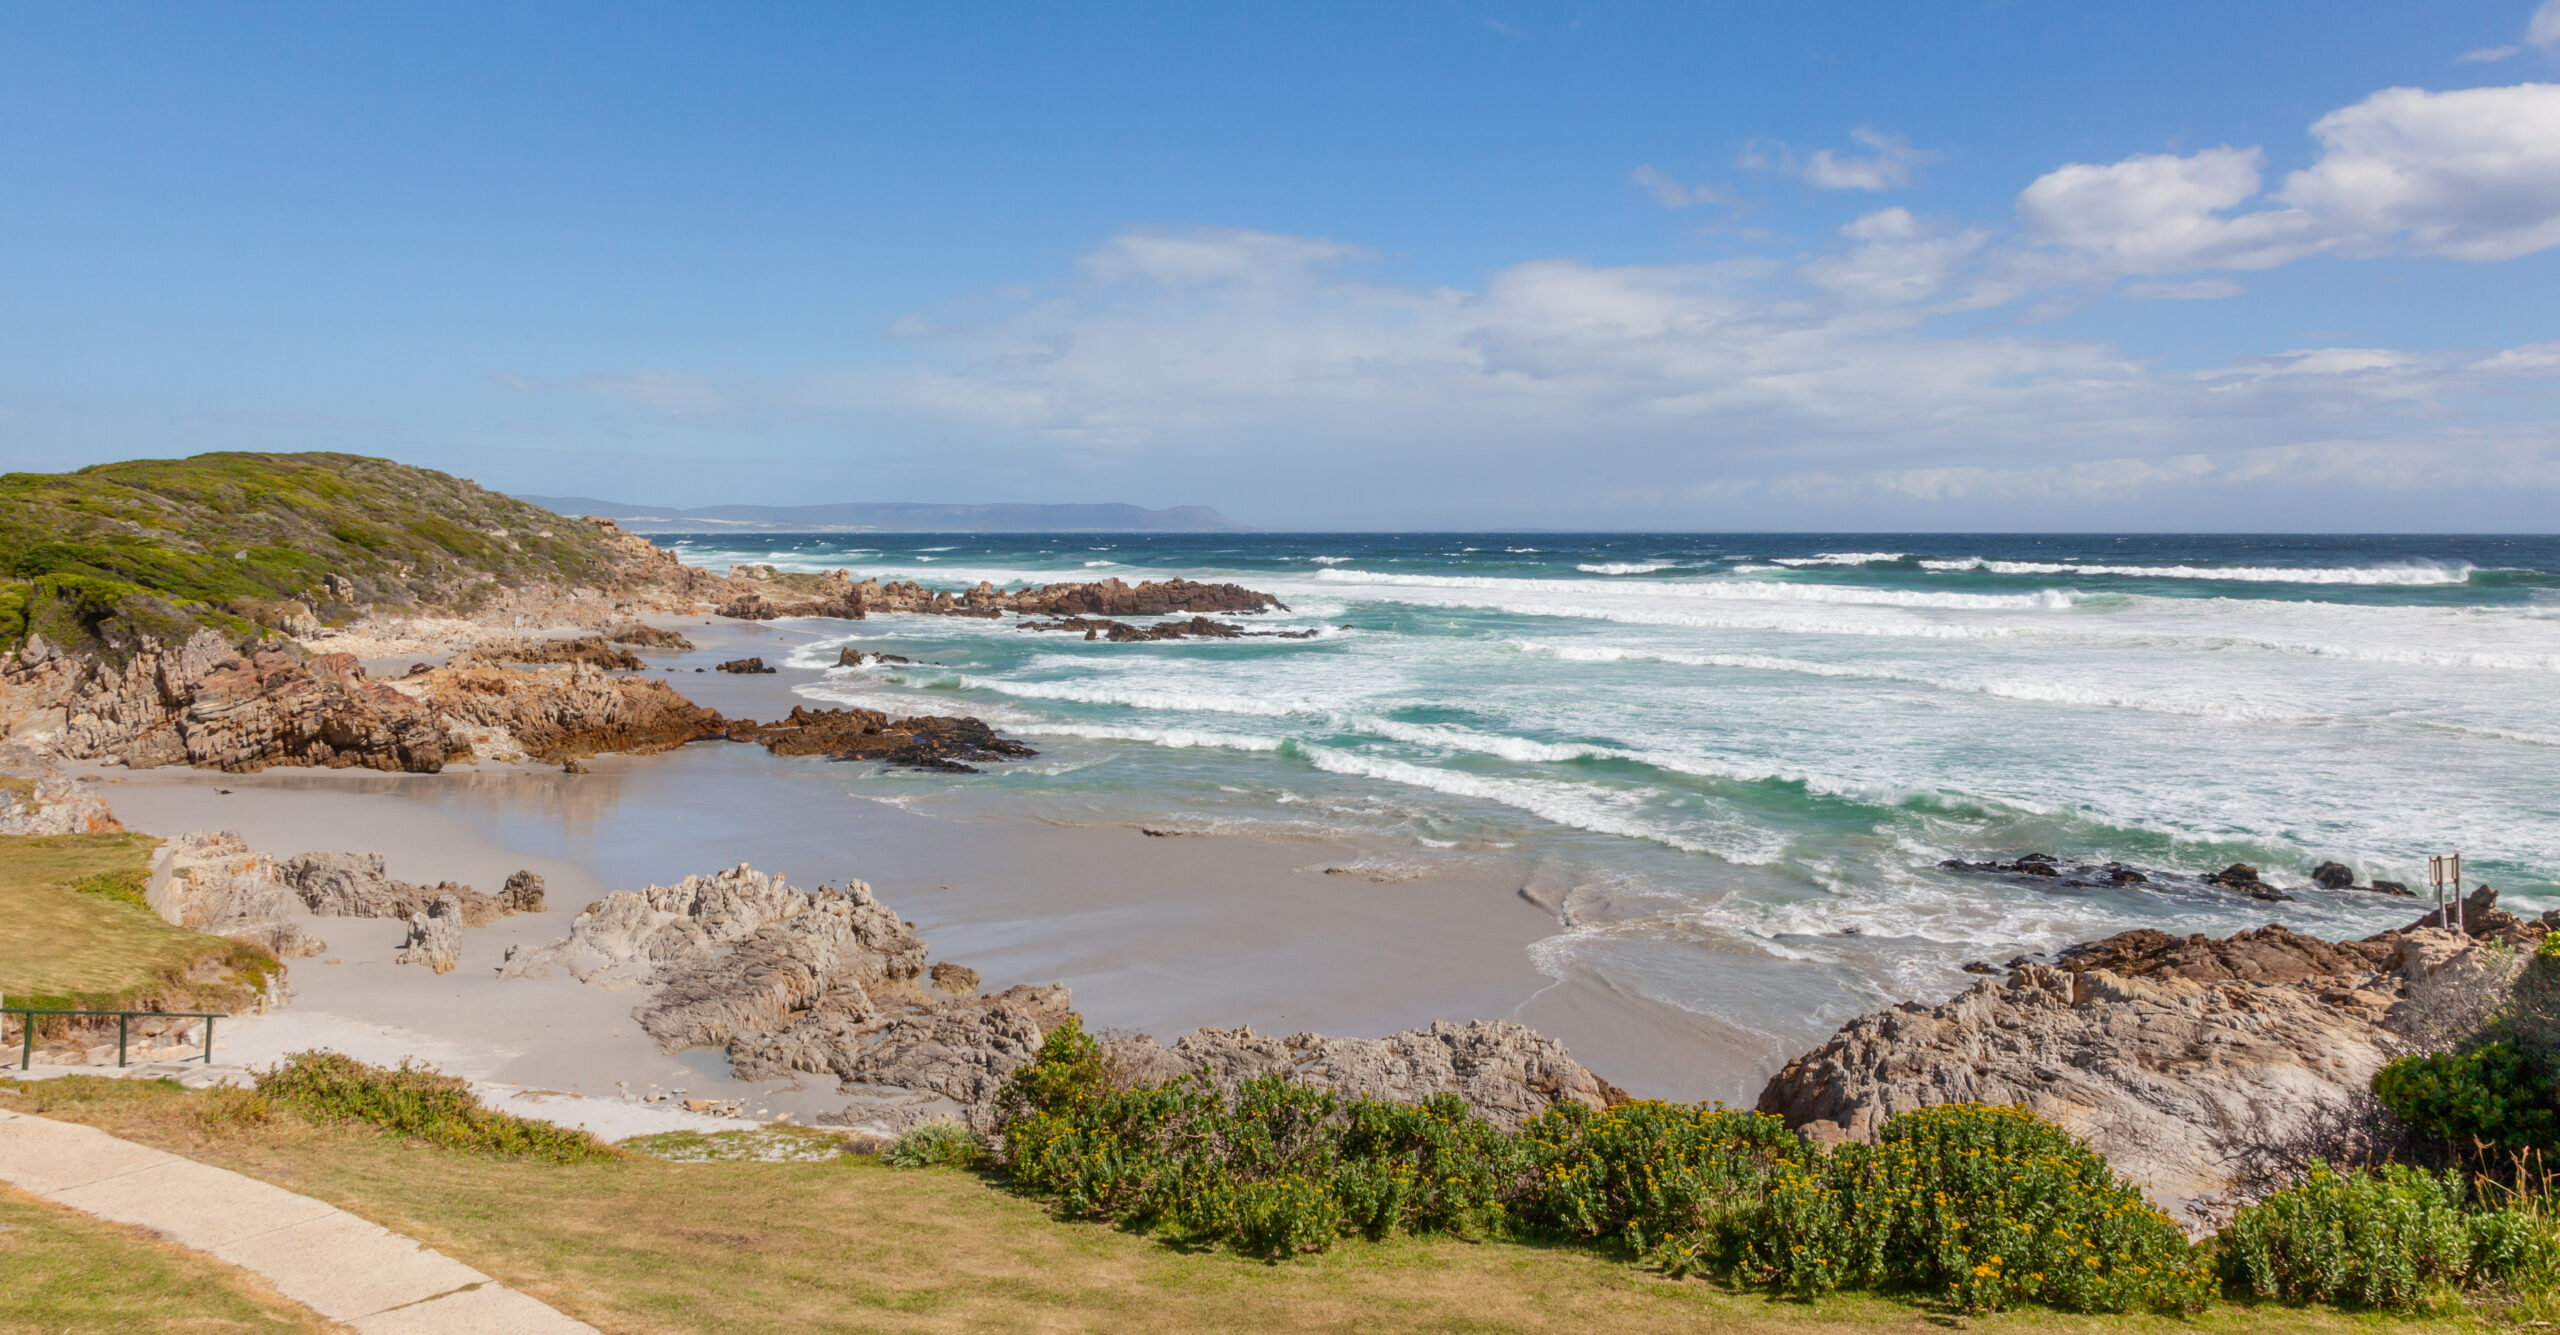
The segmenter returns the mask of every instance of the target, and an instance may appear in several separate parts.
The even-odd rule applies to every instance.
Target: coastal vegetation
[[[467,1081],[405,1060],[394,1068],[376,1067],[333,1052],[302,1052],[257,1075],[252,1091],[223,1090],[207,1114],[214,1120],[261,1121],[283,1110],[314,1122],[370,1125],[388,1134],[454,1150],[577,1164],[615,1157],[619,1152],[585,1132],[494,1111],[481,1104]]]
[[[0,836],[0,993],[10,1005],[60,1009],[230,1010],[247,1006],[279,968],[274,956],[252,944],[180,929],[162,920],[143,900],[156,839],[134,833]]]
[[[73,650],[128,655],[144,634],[175,644],[201,625],[240,635],[309,618],[335,619],[363,603],[415,609],[468,609],[498,590],[534,581],[599,587],[614,580],[616,566],[606,541],[591,527],[432,470],[347,454],[212,453],[174,460],[136,460],[53,474],[0,474],[0,646],[36,633]]]
[[[1534,1242],[1494,1245],[1438,1232],[1358,1239],[1276,1264],[1221,1247],[1174,1246],[1124,1228],[1058,1221],[1051,1206],[980,1171],[891,1169],[869,1154],[676,1162],[641,1152],[580,1164],[445,1149],[354,1123],[313,1121],[289,1112],[253,1124],[204,1119],[214,1096],[158,1082],[71,1078],[16,1086],[0,1106],[77,1121],[310,1194],[401,1232],[581,1319],[621,1332],[1112,1331],[1127,1335],[1199,1331],[1520,1332],[1524,1335],[1849,1332],[1924,1335],[1955,1319],[1945,1304],[1850,1291],[1793,1300],[1633,1264],[1599,1247]],[[2412,1313],[2239,1301],[2221,1302],[2193,1316],[2076,1316],[2034,1307],[1962,1318],[1967,1330],[2199,1334],[2481,1330],[2478,1317],[2448,1306]],[[0,1294],[0,1329],[19,1317]]]

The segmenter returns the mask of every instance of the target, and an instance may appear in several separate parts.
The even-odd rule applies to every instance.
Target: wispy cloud
[[[1943,154],[1913,147],[1906,137],[1859,126],[1851,131],[1851,138],[1866,150],[1863,154],[1824,148],[1800,157],[1796,150],[1778,141],[1753,141],[1734,162],[1742,169],[1783,174],[1803,180],[1818,189],[1876,191],[1901,188],[1913,184],[1919,167],[1940,159]]]
[[[1738,208],[1742,202],[1741,196],[1726,185],[1709,183],[1687,184],[1649,164],[1637,166],[1630,174],[1631,181],[1648,192],[1665,208],[1683,209],[1699,205],[1714,205],[1727,208]]]

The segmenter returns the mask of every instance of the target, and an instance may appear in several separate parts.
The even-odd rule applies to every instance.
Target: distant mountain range
[[[948,505],[905,503],[848,503],[802,506],[721,505],[685,509],[624,503],[585,497],[524,495],[516,498],[563,515],[608,517],[629,527],[660,532],[819,532],[842,531],[897,532],[1195,532],[1240,531],[1244,528],[1208,506],[1187,506],[1153,509],[1126,504],[1016,504]]]

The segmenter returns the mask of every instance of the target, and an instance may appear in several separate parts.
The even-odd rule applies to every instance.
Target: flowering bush
[[[1782,1165],[1772,1178],[1744,1263],[1780,1291],[1807,1296],[1836,1288],[1918,1291],[1982,1312],[2029,1302],[2077,1311],[2195,1311],[2210,1297],[2210,1270],[2180,1229],[2084,1144],[2022,1109],[1949,1104],[1900,1114],[1886,1121],[1876,1145],[1845,1144],[1826,1155]]]

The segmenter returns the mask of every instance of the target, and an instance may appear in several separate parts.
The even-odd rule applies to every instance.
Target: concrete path
[[[154,1230],[169,1240],[262,1275],[287,1296],[365,1335],[594,1335],[596,1330],[449,1258],[335,1207],[241,1175],[123,1140],[90,1127],[0,1109],[0,1178],[35,1195],[107,1219]]]

